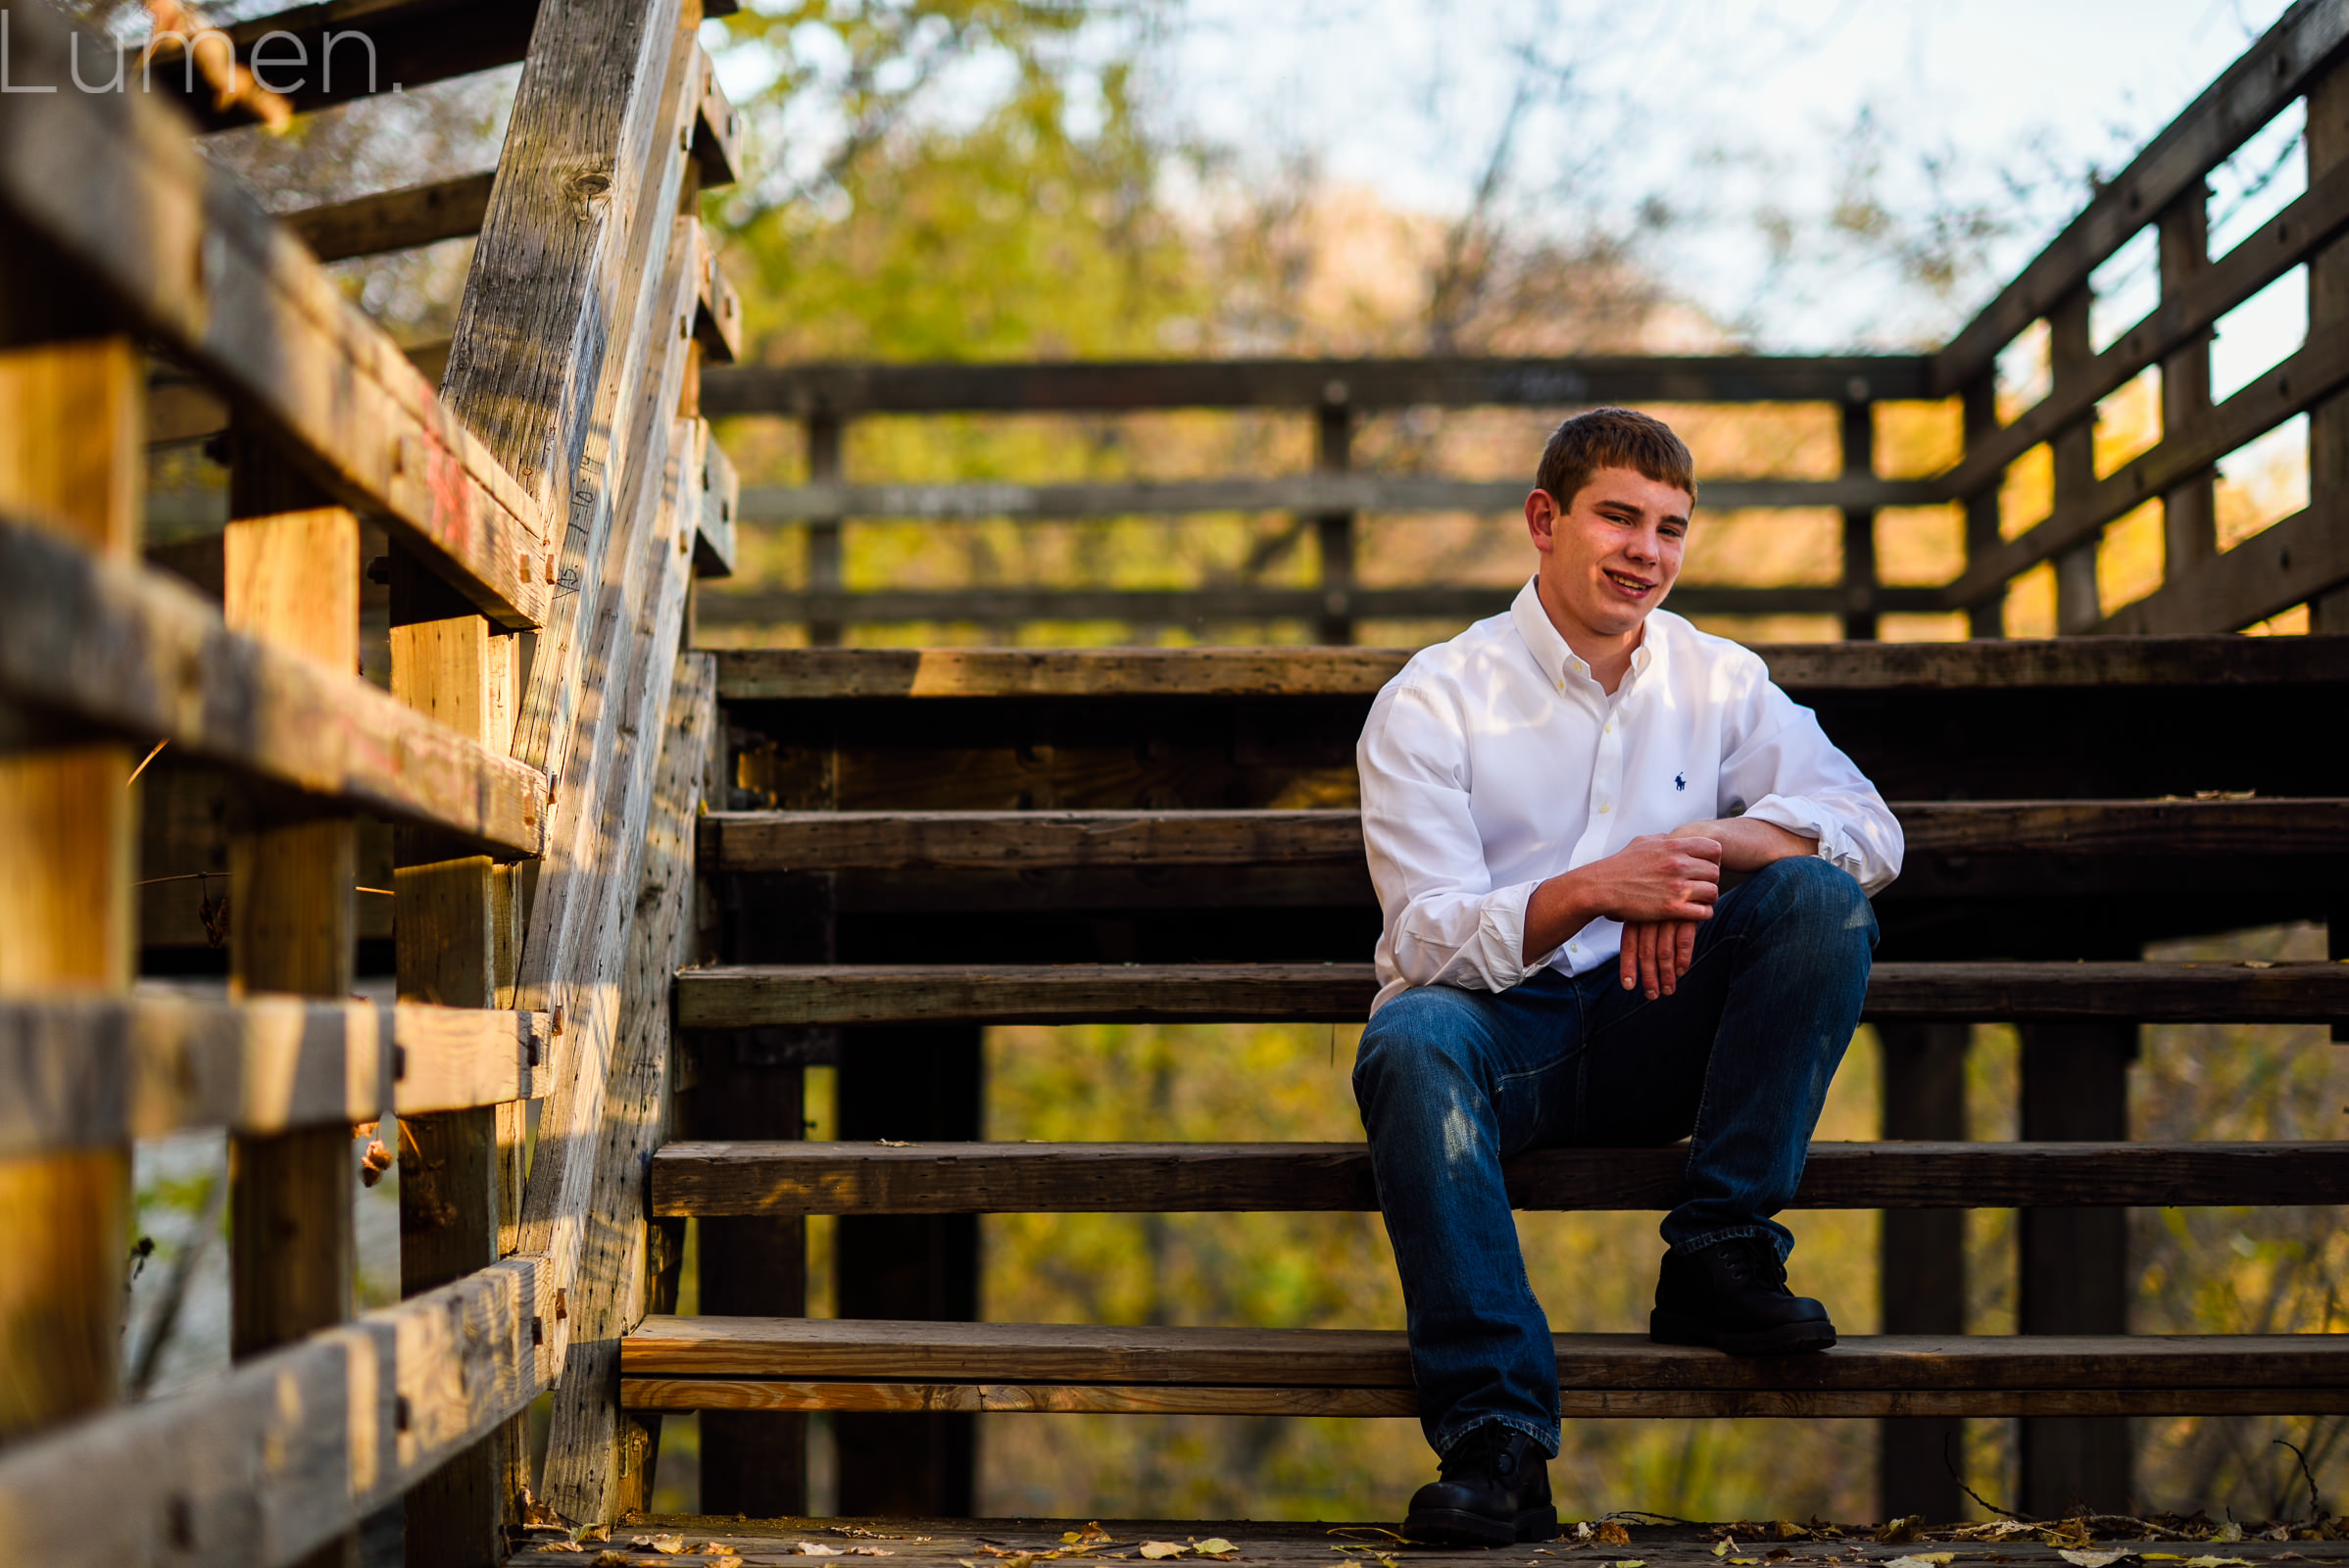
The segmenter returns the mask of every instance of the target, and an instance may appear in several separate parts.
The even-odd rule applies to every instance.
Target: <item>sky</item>
[[[1559,221],[1634,222],[1639,202],[1660,202],[1674,217],[1644,249],[1675,289],[1766,347],[1810,348],[1940,337],[2038,248],[2084,199],[2087,170],[2115,171],[2285,10],[2284,0],[1687,0],[1637,6],[1577,0],[1187,0],[1167,34],[1159,84],[1161,109],[1209,139],[1272,158],[1309,152],[1329,177],[1368,187],[1395,206],[1443,214],[1463,210],[1523,83],[1533,85],[1506,164],[1508,199]],[[1920,225],[1937,209],[1973,207],[2008,229],[1981,245],[1981,268],[1943,299],[1926,300],[1847,257],[1816,253],[1775,274],[1758,214],[1821,214],[1838,195],[1836,172],[1864,115],[1871,123],[1879,199]]]

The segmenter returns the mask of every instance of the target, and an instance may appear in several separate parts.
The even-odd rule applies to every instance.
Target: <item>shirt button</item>
[[[1607,804],[1601,804],[1597,808],[1600,813],[1604,814],[1611,810],[1611,806]]]

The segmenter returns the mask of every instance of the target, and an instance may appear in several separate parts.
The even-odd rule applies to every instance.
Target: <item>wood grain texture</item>
[[[1358,811],[1342,809],[1161,811],[710,811],[697,822],[699,862],[711,873],[881,869],[976,869],[1135,866],[1358,863],[1363,854]],[[1911,854],[2312,855],[2349,852],[2349,800],[2256,800],[2142,802],[1926,802],[1893,804]]]
[[[2337,497],[2292,514],[2228,551],[2198,564],[2190,573],[2168,581],[2152,594],[2117,610],[2094,628],[2101,634],[2129,637],[2171,634],[2181,630],[2237,629],[2321,595],[2349,578],[2349,529],[2341,523],[2343,502]]]
[[[1416,1396],[1410,1389],[1291,1388],[1090,1384],[873,1382],[629,1377],[622,1380],[620,1397],[631,1409],[701,1410],[1181,1414],[1365,1418],[1417,1416]],[[2010,1389],[1821,1391],[1561,1389],[1560,1411],[1565,1418],[1688,1418],[2118,1415],[2256,1415],[2335,1413],[2349,1408],[2349,1392],[2337,1389],[2139,1389],[2107,1390]]]
[[[1559,359],[1241,360],[978,365],[958,363],[738,367],[712,371],[705,387],[705,411],[712,416],[747,414],[856,416],[861,414],[1344,406],[1359,409],[1495,406],[1561,407],[1608,403],[1845,401],[1857,379],[1875,399],[1924,396],[1927,361],[1909,356],[1803,357],[1589,356]]]
[[[1520,513],[1530,485],[1520,480],[1483,481],[1432,476],[1354,472],[1295,474],[1275,477],[1052,484],[978,482],[947,484],[814,484],[753,487],[743,494],[744,521],[771,523],[849,517],[957,518],[1070,518],[1230,512]],[[1852,477],[1820,480],[1704,479],[1699,508],[1710,513],[1749,508],[1920,506],[1946,499],[1936,481]]]
[[[293,211],[282,215],[282,221],[323,262],[387,253],[478,233],[496,174],[494,170]]]
[[[623,1345],[622,1372],[629,1377],[773,1377],[801,1380],[1241,1386],[1410,1389],[1410,1358],[1400,1330],[1303,1330],[708,1317],[650,1317]],[[1653,1345],[1641,1334],[1558,1334],[1555,1338],[1561,1388],[1578,1390],[1867,1391],[2222,1389],[2349,1392],[2349,1340],[2337,1335],[2079,1337],[2049,1336],[1852,1336],[1825,1353],[1785,1357],[1736,1357],[1708,1349]]]
[[[1370,696],[1400,670],[1411,650],[1352,648],[1051,649],[1047,650],[752,649],[717,652],[722,701],[868,698]],[[1791,691],[1909,691],[2161,686],[2190,687],[2349,682],[2349,636],[2265,639],[2168,635],[2163,637],[1974,641],[1954,644],[1757,644],[1776,683]]]
[[[729,459],[703,422],[701,448],[703,455],[703,503],[694,546],[696,576],[706,578],[733,575],[736,551],[740,481]]]
[[[731,363],[740,357],[742,344],[742,311],[740,297],[719,265],[707,230],[700,231],[697,241],[698,289],[695,331],[706,352],[715,363]]]
[[[135,322],[260,422],[329,494],[382,518],[474,604],[509,626],[536,626],[548,601],[538,505],[435,395],[430,384],[292,235],[190,143],[179,116],[139,95],[70,91],[0,96],[0,208],[37,234]],[[25,80],[68,80],[68,24],[43,10],[13,17],[12,68]]]
[[[877,965],[716,965],[680,971],[674,986],[681,1028],[731,1028],[936,1021],[1053,1024],[1149,1020],[1360,1022],[1377,987],[1367,964]],[[2349,964],[2307,962],[2265,967],[2163,962],[1879,963],[1871,976],[1865,1017],[2011,1020],[2123,1018],[2143,1021],[2321,1021],[2349,1015]]]
[[[0,516],[0,691],[143,741],[169,737],[176,748],[297,790],[400,820],[439,827],[511,854],[537,854],[548,789],[545,776],[421,716],[355,675],[355,662],[332,667],[227,628],[219,610],[167,575],[98,560],[16,519]]]
[[[865,1144],[680,1142],[663,1147],[651,1165],[653,1213],[663,1215],[729,1215],[1101,1212],[1370,1211],[1378,1207],[1366,1146],[1359,1144],[919,1144],[904,1148]],[[1937,1208],[2099,1205],[2171,1206],[2349,1202],[2349,1143],[2207,1144],[1974,1143],[1813,1144],[1793,1208]],[[1551,1149],[1517,1155],[1505,1165],[1512,1206],[1547,1210],[1665,1209],[1682,1200],[1687,1149],[1678,1145],[1652,1149]]]
[[[670,1116],[670,1029],[662,983],[685,954],[693,887],[692,831],[705,764],[715,733],[714,667],[707,655],[684,655],[677,662],[644,837],[646,847],[622,993],[621,1014],[600,1131],[600,1145],[572,1303],[574,1320],[557,1392],[539,1494],[567,1517],[598,1521],[616,1517],[645,1452],[619,1426],[625,1419],[616,1399],[619,1340],[645,1313],[648,1260],[646,1168],[667,1136]]]
[[[2304,0],[2290,9],[2095,195],[2080,215],[1932,360],[1933,393],[1951,395],[1990,370],[1998,352],[2063,296],[2085,283],[2096,267],[2178,197],[2197,187],[2203,176],[2300,94],[2349,35],[2349,7],[2338,0]]]
[[[742,145],[743,123],[739,113],[727,98],[712,63],[705,50],[700,56],[697,99],[692,150],[700,169],[700,183],[706,190],[735,184],[746,167]],[[719,15],[717,6],[705,6],[706,15]]]

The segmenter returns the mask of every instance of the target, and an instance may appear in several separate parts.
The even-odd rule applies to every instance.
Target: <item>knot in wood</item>
[[[574,198],[584,203],[592,203],[606,197],[612,189],[612,179],[609,172],[600,169],[582,171],[571,176],[566,185],[567,192]]]

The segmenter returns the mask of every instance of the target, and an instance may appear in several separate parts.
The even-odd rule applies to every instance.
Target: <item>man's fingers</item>
[[[1697,928],[1695,923],[1683,921],[1674,926],[1677,968],[1679,975],[1685,976],[1692,965],[1694,946]]]
[[[1657,924],[1647,923],[1640,926],[1640,962],[1644,994],[1650,1000],[1656,1000],[1668,987],[1663,974],[1658,953],[1660,928]]]
[[[1706,837],[1674,838],[1670,842],[1685,853],[1717,863],[1722,859],[1724,852],[1721,841]]]

